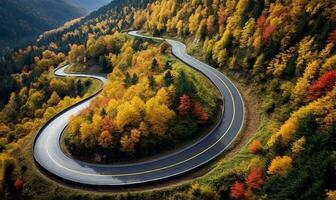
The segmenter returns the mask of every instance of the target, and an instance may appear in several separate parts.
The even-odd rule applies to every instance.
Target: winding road
[[[223,111],[221,119],[215,128],[206,136],[194,144],[190,146],[178,151],[160,158],[129,164],[111,165],[93,164],[75,160],[67,156],[60,148],[60,140],[62,132],[66,126],[71,115],[75,115],[88,106],[90,102],[98,93],[61,112],[51,119],[41,128],[36,137],[33,144],[33,154],[35,162],[39,168],[67,181],[80,184],[95,186],[119,186],[132,185],[160,180],[179,175],[201,166],[215,158],[228,148],[237,136],[242,128],[244,121],[244,104],[241,96],[238,90],[232,82],[227,77],[217,70],[206,64],[190,56],[186,52],[186,47],[183,43],[173,40],[165,39],[172,47],[172,54],[184,62],[188,65],[204,74],[217,87],[223,98]],[[107,80],[103,76],[98,76],[82,74],[68,74],[64,71],[67,66],[63,66],[55,71],[56,76],[64,76],[87,77],[99,79],[105,84]],[[139,35],[136,31],[131,31],[129,35],[154,39],[165,40],[161,38],[156,38]]]

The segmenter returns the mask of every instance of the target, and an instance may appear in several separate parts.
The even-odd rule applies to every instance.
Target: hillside
[[[5,162],[3,169],[3,188],[5,197],[28,199],[104,199],[108,198],[125,199],[191,199],[195,200],[212,199],[335,199],[336,193],[335,181],[336,177],[336,46],[336,1],[300,0],[295,1],[243,0],[142,0],[116,0],[86,17],[45,33],[33,44],[1,59],[0,64],[2,107],[0,114],[1,159]],[[205,170],[189,175],[199,177],[182,185],[175,182],[172,186],[142,192],[136,191],[129,193],[90,193],[64,188],[48,180],[35,170],[32,159],[30,142],[37,129],[59,110],[76,101],[75,95],[82,96],[87,93],[82,89],[86,84],[76,82],[72,79],[60,81],[49,75],[50,71],[64,60],[79,66],[75,68],[84,71],[93,66],[99,65],[103,67],[102,71],[114,71],[108,76],[123,89],[113,88],[111,84],[105,91],[108,97],[121,93],[121,98],[125,99],[123,91],[127,91],[125,87],[138,81],[137,76],[133,79],[134,65],[151,60],[156,56],[148,53],[148,49],[156,49],[144,40],[136,40],[123,48],[119,46],[124,40],[107,40],[114,35],[129,29],[138,29],[147,34],[176,39],[186,43],[189,53],[215,67],[233,79],[243,94],[248,93],[259,102],[256,110],[247,109],[251,117],[245,122],[260,125],[250,133],[243,129],[240,137],[248,137],[243,144],[238,144],[239,149],[210,163]],[[104,144],[120,140],[113,140],[103,128],[96,131],[97,135],[91,136],[87,130],[95,130],[93,115],[97,119],[117,111],[106,112],[102,103],[94,104],[77,118],[84,126],[74,126],[73,134],[69,133],[68,141],[91,148],[88,142],[97,143],[100,135]],[[133,134],[134,138],[125,135],[125,141],[131,143],[138,140],[137,134]],[[117,101],[113,101],[112,108],[118,107]],[[132,124],[124,129],[127,131],[134,128]],[[123,60],[122,52],[130,53]],[[244,97],[246,103],[252,99]],[[260,122],[253,116],[260,116]],[[22,187],[16,187],[17,180]],[[121,33],[120,38],[127,37]],[[140,76],[149,76],[145,73]]]
[[[90,12],[94,11],[103,6],[109,3],[112,0],[68,0],[68,2],[72,4],[77,6],[78,7],[84,8],[86,10]]]
[[[24,42],[31,40],[38,35],[43,32],[61,25],[66,21],[83,16],[86,12],[80,8],[70,4],[65,1],[49,0],[0,0],[0,44],[6,47],[1,50],[3,52],[8,48],[18,46]]]

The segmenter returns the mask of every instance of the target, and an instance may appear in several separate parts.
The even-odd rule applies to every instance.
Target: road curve
[[[132,185],[160,180],[179,175],[201,166],[215,158],[230,146],[242,128],[244,120],[244,104],[241,96],[238,90],[234,85],[227,77],[217,70],[202,62],[188,55],[184,44],[177,41],[165,39],[172,47],[172,52],[176,57],[195,69],[199,71],[209,78],[218,89],[224,99],[223,104],[224,108],[222,118],[215,128],[206,136],[196,143],[190,146],[171,154],[148,161],[129,164],[113,165],[92,164],[72,159],[63,153],[60,147],[60,138],[63,130],[66,126],[71,115],[77,114],[82,110],[89,105],[90,101],[99,93],[63,111],[53,118],[41,128],[36,137],[33,144],[33,153],[34,159],[37,165],[44,170],[64,180],[80,184],[95,186],[119,186]],[[64,72],[65,66],[55,71],[55,75],[62,76],[89,77],[98,79],[106,84],[106,78],[99,76],[79,74],[68,74]],[[133,31],[128,34],[137,37],[148,37],[146,38],[165,40],[160,38],[155,38],[138,35],[137,31]]]

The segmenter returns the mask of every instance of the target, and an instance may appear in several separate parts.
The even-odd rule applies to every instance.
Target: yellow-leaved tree
[[[168,122],[175,117],[175,115],[174,111],[169,109],[167,105],[161,103],[161,98],[159,97],[154,97],[152,98],[146,102],[145,120],[149,125],[149,129],[152,134],[157,135],[164,135],[166,131],[168,128]]]
[[[113,141],[113,136],[107,131],[103,131],[100,136],[99,139],[99,145],[103,147],[104,148],[106,148],[112,145]]]
[[[276,156],[272,161],[268,169],[267,173],[271,175],[277,175],[275,174],[283,175],[287,174],[287,173],[292,167],[292,158],[288,156]]]

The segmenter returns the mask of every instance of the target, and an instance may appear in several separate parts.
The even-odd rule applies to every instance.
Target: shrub
[[[262,145],[260,141],[256,139],[254,140],[249,144],[248,148],[250,152],[255,154],[256,153],[260,151],[262,147]]]
[[[244,184],[238,181],[236,181],[231,187],[231,196],[236,199],[244,198],[245,196],[245,188]]]

